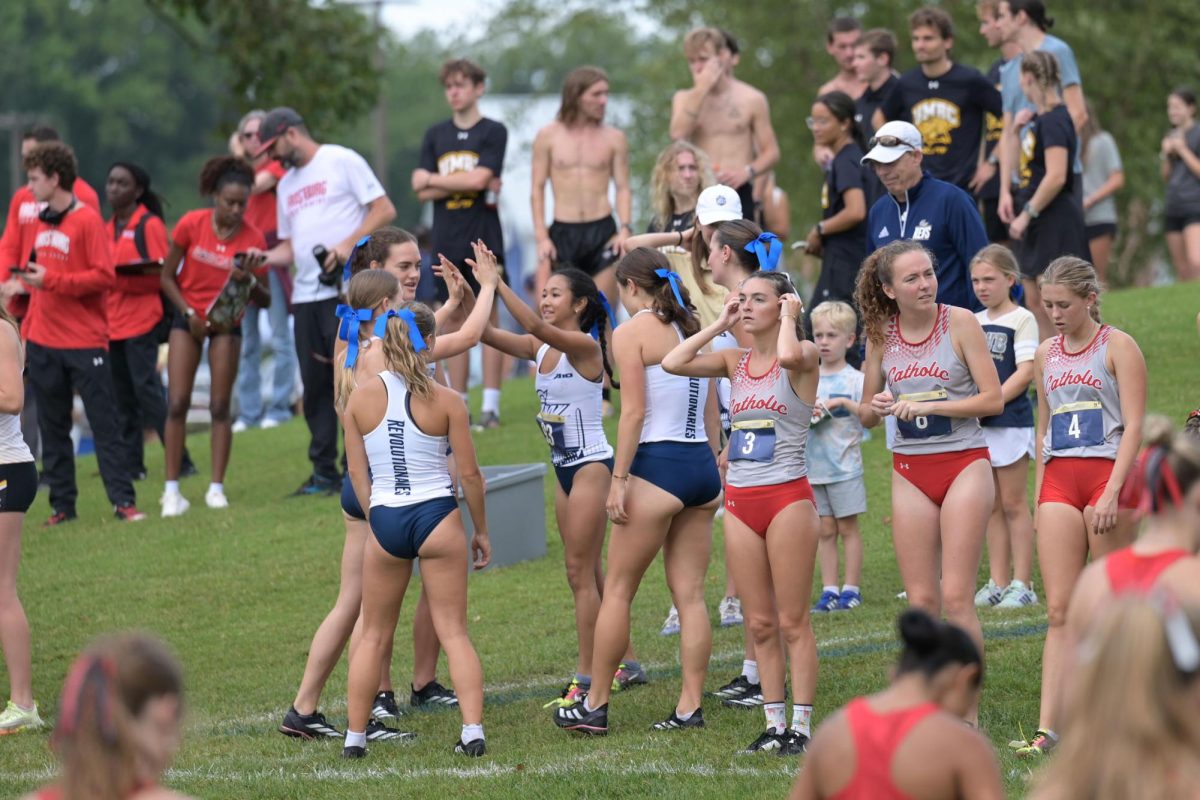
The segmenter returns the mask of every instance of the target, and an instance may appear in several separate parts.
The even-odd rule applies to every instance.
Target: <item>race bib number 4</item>
[[[773,462],[776,435],[773,420],[751,420],[733,423],[728,455],[729,461]]]
[[[897,419],[897,429],[900,435],[909,439],[921,439],[947,435],[951,433],[951,421],[949,417],[934,415],[916,416],[911,421],[904,421]],[[912,402],[942,402],[948,400],[948,394],[945,389],[939,389],[934,391],[900,395],[896,400]]]
[[[559,415],[543,412],[538,414],[537,421],[547,443],[554,452],[565,453],[567,449],[565,442],[565,418]]]
[[[1101,403],[1097,401],[1084,401],[1061,406],[1053,411],[1051,417],[1051,449],[1056,451],[1082,447],[1092,447],[1101,445],[1105,442],[1102,409]]]

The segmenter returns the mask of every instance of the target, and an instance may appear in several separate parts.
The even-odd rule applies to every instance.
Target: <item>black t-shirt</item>
[[[864,154],[860,146],[852,141],[839,150],[827,169],[821,195],[822,219],[828,219],[845,209],[845,192],[852,189],[863,190],[865,203],[866,169],[860,162]],[[849,230],[825,235],[823,241],[823,250],[825,257],[843,261],[848,260],[856,264],[866,256],[866,218],[860,224]]]
[[[484,117],[469,129],[460,129],[449,119],[427,129],[422,143],[419,166],[424,169],[444,175],[486,167],[497,177],[501,176],[507,141],[507,130],[502,123]],[[494,199],[489,204],[486,192],[462,192],[434,202],[432,241],[433,252],[442,253],[461,267],[463,258],[474,257],[470,242],[480,239],[502,259],[504,251],[502,231]]]
[[[933,176],[967,190],[977,167],[980,143],[984,128],[984,112],[1002,116],[1002,96],[982,73],[973,68],[955,63],[946,73],[935,78],[928,78],[919,67],[904,73],[895,88],[884,101],[881,109],[886,119],[909,121],[921,131],[924,144],[924,164]]]
[[[994,114],[990,112],[985,112],[984,157],[988,158],[992,156],[1001,137],[1003,129],[1003,114]],[[977,196],[982,199],[998,199],[1000,190],[999,177],[1000,170],[997,164],[996,171],[991,180],[986,183]],[[1005,62],[1002,58],[996,60],[989,68],[986,75],[987,80],[999,90],[1001,84],[1000,71]],[[1000,153],[996,153],[997,163]]]
[[[686,231],[693,227],[694,217],[694,209],[682,213],[672,214],[667,226],[663,227],[656,217],[651,219],[646,231],[648,233],[673,232],[679,232]]]
[[[856,101],[856,120],[862,132],[864,141],[869,141],[874,134],[873,118],[876,110],[880,108],[898,82],[896,75],[889,75],[887,81],[877,90],[873,90],[868,86]]]
[[[1060,104],[1044,114],[1037,114],[1026,128],[1020,144],[1019,185],[1021,198],[1026,202],[1036,191],[1046,174],[1045,150],[1050,147],[1063,147],[1067,149],[1068,178],[1063,187],[1052,203],[1056,203],[1061,199],[1073,197],[1076,182],[1071,172],[1071,165],[1075,163],[1077,147],[1077,138],[1073,122],[1065,104]]]

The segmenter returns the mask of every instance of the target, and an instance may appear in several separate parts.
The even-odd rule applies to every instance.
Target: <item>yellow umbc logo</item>
[[[921,132],[924,144],[923,151],[925,155],[943,155],[947,153],[952,143],[952,132],[961,126],[961,110],[956,104],[941,98],[928,98],[913,105],[911,112],[913,125]]]

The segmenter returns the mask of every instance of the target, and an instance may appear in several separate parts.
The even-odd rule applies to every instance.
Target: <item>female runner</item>
[[[1039,391],[1037,434],[1043,450],[1037,466],[1037,547],[1047,606],[1048,628],[1043,651],[1040,717],[1037,731],[1029,742],[1012,742],[1020,757],[1035,757],[1049,752],[1058,740],[1053,728],[1069,649],[1065,627],[1070,596],[1090,554],[1094,559],[1132,543],[1133,516],[1119,511],[1119,496],[1127,477],[1131,474],[1141,441],[1146,397],[1146,364],[1134,338],[1100,322],[1100,287],[1093,267],[1084,260],[1069,256],[1056,259],[1040,278],[1043,306],[1058,334],[1040,344],[1035,361],[1035,381]]]

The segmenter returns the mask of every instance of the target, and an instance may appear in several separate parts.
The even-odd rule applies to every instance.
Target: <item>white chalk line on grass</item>
[[[197,722],[189,726],[189,730],[199,732],[231,727],[253,726],[280,721],[288,709],[281,708],[277,710]],[[843,648],[885,643],[894,640],[894,632],[887,630],[819,639],[817,643],[819,649]],[[540,677],[536,679],[485,685],[485,696],[511,693],[560,686],[562,679]],[[982,629],[986,634],[1045,622],[1044,612],[1036,615],[1022,615],[984,624]],[[739,648],[712,653],[712,659],[718,661],[740,659],[743,651]],[[648,672],[677,668],[678,662],[672,661],[643,664]],[[326,707],[345,708],[345,697],[338,697],[335,702],[327,702]]]

